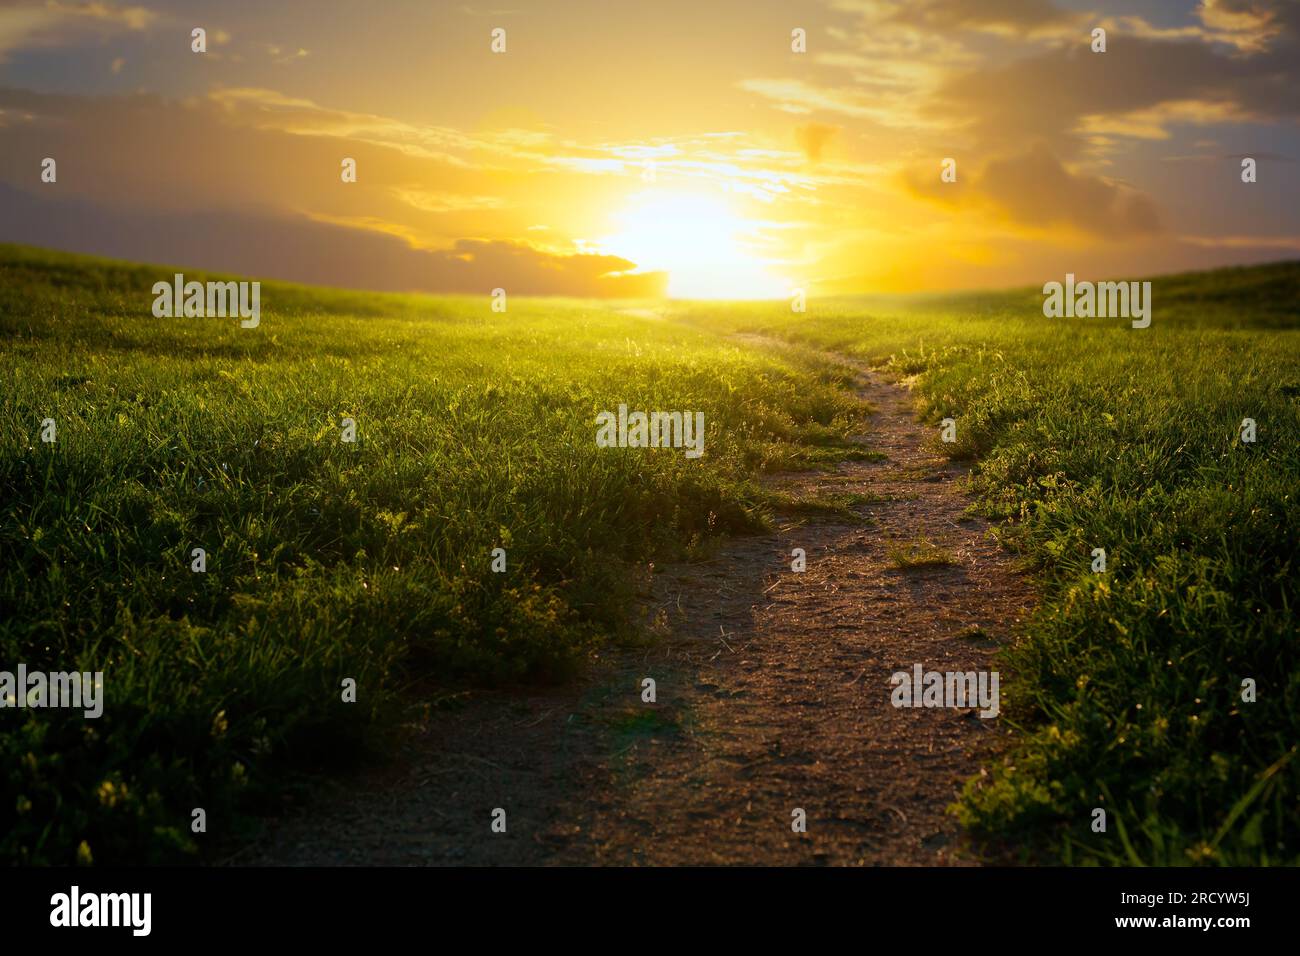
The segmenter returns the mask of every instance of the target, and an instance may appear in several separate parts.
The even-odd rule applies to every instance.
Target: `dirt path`
[[[918,663],[928,671],[988,670],[993,650],[1031,605],[1032,590],[989,536],[986,522],[963,517],[969,501],[958,486],[965,469],[933,455],[931,430],[917,423],[907,389],[856,366],[860,397],[874,409],[863,444],[884,459],[840,464],[835,470],[774,477],[774,483],[800,497],[859,496],[855,517],[783,517],[775,534],[729,541],[711,560],[663,570],[648,597],[669,633],[647,649],[607,651],[581,686],[541,692],[482,695],[414,736],[392,770],[343,785],[230,860],[238,864],[712,864],[716,863],[969,864],[955,820],[946,811],[964,781],[995,755],[1001,739],[995,722],[955,709],[894,709],[889,677]],[[901,568],[896,553],[922,541],[952,561],[947,564]],[[490,831],[492,810],[506,809],[507,833]],[[657,702],[641,702],[641,680],[655,678]],[[791,572],[793,548],[806,549],[807,571]],[[790,829],[795,808],[806,811],[807,833]]]

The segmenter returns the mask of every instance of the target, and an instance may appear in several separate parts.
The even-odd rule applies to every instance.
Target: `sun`
[[[666,271],[669,275],[667,294],[674,298],[743,299],[783,298],[789,294],[788,283],[770,272],[772,265],[757,253],[761,224],[738,215],[727,202],[706,194],[648,190],[631,195],[625,207],[614,216],[619,231],[598,241],[601,251],[636,262],[638,272]]]

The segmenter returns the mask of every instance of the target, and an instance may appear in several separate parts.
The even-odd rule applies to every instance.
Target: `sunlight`
[[[789,283],[768,272],[768,264],[752,251],[758,225],[737,214],[727,203],[707,195],[649,190],[631,196],[627,205],[616,217],[620,232],[598,241],[602,252],[624,257],[636,263],[638,272],[668,271],[668,295],[677,298],[753,299],[782,298],[789,294]]]

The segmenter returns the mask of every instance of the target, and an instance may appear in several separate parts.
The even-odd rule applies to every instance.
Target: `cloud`
[[[816,122],[812,122],[795,127],[795,140],[809,161],[816,162],[820,160],[826,146],[835,136],[841,130],[840,126]]]
[[[308,57],[311,52],[304,48],[287,49],[277,44],[265,44],[266,52],[275,64],[288,64],[298,62]]]
[[[1221,122],[1234,115],[1265,120],[1300,118],[1300,99],[1294,95],[1300,84],[1300,3],[1286,1],[1278,4],[1252,3],[1252,24],[1266,23],[1272,42],[1266,51],[1249,54],[1218,49],[1204,39],[1163,40],[1121,33],[1111,35],[1107,53],[1093,55],[1081,41],[1004,64],[994,64],[952,75],[937,91],[929,112],[955,122],[968,121],[984,143],[1010,138],[1059,137],[1064,143],[1084,126],[1085,117],[1093,128],[1106,125],[1104,118],[1140,114],[1159,123],[1196,121],[1197,116],[1177,105],[1199,102],[1204,122]],[[1151,135],[1151,123],[1146,123],[1140,135]],[[1164,121],[1158,119],[1162,110],[1169,114]]]
[[[508,157],[510,151],[489,140],[436,129],[427,131],[424,148],[410,150],[388,141],[402,125],[377,117],[313,109],[310,104],[269,94],[217,95],[181,103],[147,95],[104,97],[59,96],[0,89],[0,182],[16,187],[3,205],[5,238],[120,257],[242,272],[292,280],[373,288],[466,291],[503,287],[519,293],[583,295],[650,295],[664,288],[663,276],[635,273],[636,263],[608,256],[567,254],[548,249],[517,241],[527,225],[563,213],[568,201],[564,189],[541,186],[547,173],[486,174],[467,160],[449,161],[431,147],[443,144]],[[58,160],[58,183],[39,183],[40,161],[46,155]],[[345,156],[358,160],[358,183],[340,182],[340,161]],[[594,189],[570,174],[552,173],[558,187]]]
[[[784,112],[800,115],[822,112],[871,121],[883,126],[905,126],[914,124],[915,118],[908,115],[891,99],[867,94],[856,89],[824,85],[796,78],[753,78],[740,81],[738,87],[773,101],[777,108]]]
[[[1178,237],[1179,241],[1195,246],[1213,249],[1256,250],[1266,250],[1272,253],[1284,255],[1300,253],[1300,237],[1276,236],[1205,236],[1186,235]]]
[[[125,31],[143,31],[156,21],[157,14],[145,7],[134,5],[123,6],[105,2],[74,3],[63,0],[11,0],[0,5],[0,62],[14,50],[70,46],[90,40],[97,40]]]
[[[1064,9],[1046,0],[833,0],[832,8],[855,17],[854,26],[828,28],[842,48],[820,51],[816,64],[845,73],[850,79],[829,83],[820,75],[746,81],[744,88],[767,98],[785,112],[827,113],[911,130],[923,148],[954,153],[961,145],[986,157],[1021,151],[1034,141],[1048,141],[1058,154],[1070,160],[1115,154],[1122,139],[1164,139],[1176,126],[1263,123],[1300,119],[1300,3],[1295,0],[1204,0],[1178,22],[1153,25],[1139,16],[1102,16]],[[1110,34],[1108,52],[1096,55],[1089,50],[1090,27],[1104,25]]]
[[[1239,166],[1241,160],[1248,157],[1246,153],[1226,154],[1212,152],[1186,155],[1175,155],[1161,156],[1161,163],[1183,163],[1213,165],[1230,163],[1234,166]],[[1297,160],[1290,156],[1266,150],[1257,150],[1249,153],[1249,157],[1261,163],[1295,164]],[[1208,148],[1217,144],[1205,144]]]
[[[462,239],[446,250],[419,250],[392,236],[293,217],[201,208],[172,212],[149,211],[77,200],[52,199],[0,185],[0,205],[7,211],[0,223],[0,239],[164,265],[235,273],[263,278],[362,289],[484,294],[499,286],[514,294],[551,294],[593,297],[651,297],[663,294],[667,277],[661,273],[631,273],[635,264],[615,256],[549,254],[520,242]]]
[[[206,99],[221,110],[227,123],[295,135],[313,136],[318,135],[352,139],[395,148],[409,154],[453,162],[462,162],[455,153],[495,149],[490,140],[470,137],[452,128],[426,124],[414,124],[375,114],[322,107],[308,98],[287,96],[276,91],[257,88],[227,88],[214,89]]]
[[[124,27],[131,30],[144,30],[157,19],[157,14],[146,7],[135,5],[124,6],[106,2],[64,2],[64,0],[45,0],[42,6],[54,15],[75,20],[95,22]],[[18,3],[13,6],[32,6],[37,4]]]
[[[1279,12],[1278,3],[1270,0],[1202,0],[1196,11],[1198,17],[1215,38],[1232,44],[1242,50],[1258,51],[1265,49],[1273,38],[1287,29]]]
[[[937,168],[922,174],[914,172],[904,178],[909,188],[918,196],[956,208],[982,210],[1035,234],[1082,235],[1114,240],[1124,240],[1154,236],[1162,231],[1160,214],[1152,199],[1126,186],[1101,177],[1069,171],[1046,146],[1039,144],[1020,154],[990,161],[965,187],[939,182]]]
[[[1166,140],[1171,138],[1171,128],[1177,125],[1222,125],[1263,121],[1265,119],[1230,102],[1210,100],[1170,100],[1153,107],[1120,113],[1086,115],[1079,118],[1078,131],[1092,135],[1121,136],[1133,139]]]
[[[415,187],[394,187],[391,191],[399,200],[417,209],[438,213],[455,211],[500,209],[505,207],[504,200],[498,196],[457,194]]]
[[[565,69],[542,76],[508,58],[488,58],[473,18],[452,16],[436,63],[414,41],[407,13],[377,9],[364,37],[338,17],[306,33],[279,7],[234,5],[224,64],[189,55],[185,44],[123,31],[191,28],[164,11],[155,19],[121,16],[130,0],[93,4],[0,1],[0,36],[61,47],[48,55],[24,56],[4,71],[14,84],[86,90],[138,84],[161,95],[59,96],[0,89],[0,181],[41,202],[68,201],[122,217],[121,237],[99,219],[84,234],[127,255],[218,254],[223,240],[228,268],[245,268],[246,234],[263,230],[278,242],[253,244],[267,271],[407,289],[433,280],[474,289],[496,271],[538,287],[605,290],[646,281],[623,262],[574,258],[577,252],[638,249],[609,242],[632,193],[650,183],[660,196],[723,195],[732,215],[763,224],[762,257],[790,275],[873,276],[893,284],[1015,281],[1061,252],[1130,261],[1132,268],[1268,251],[1236,241],[1263,232],[1296,232],[1295,164],[1261,165],[1260,182],[1238,192],[1231,169],[1161,158],[1202,153],[1300,154],[1298,2],[1187,0],[1147,21],[1109,0],[825,0],[806,9],[809,55],[790,57],[783,42],[756,48],[746,37],[722,51],[697,40],[734,25],[723,8],[699,6],[694,36],[667,38],[675,57],[645,65],[635,95],[616,66],[647,43],[646,21],[620,11],[601,21],[602,44],[582,43],[591,17],[580,0],[549,4],[543,50],[572,41]],[[939,188],[937,167],[945,155],[959,159],[959,182]],[[37,184],[40,157],[58,157],[58,185]],[[1097,24],[1109,31],[1107,54],[1090,53],[1088,31]],[[340,183],[341,158],[357,160],[358,182]],[[744,25],[756,37],[771,33],[765,14]],[[707,83],[675,64],[706,61]],[[131,68],[114,80],[108,62],[120,54]],[[464,95],[428,98],[423,81]],[[184,236],[187,217],[206,239]],[[1218,248],[1206,244],[1217,233],[1234,241]],[[354,268],[348,250],[372,265]],[[71,226],[59,241],[76,244]]]
[[[976,187],[1009,217],[1017,222],[1045,228],[1064,226],[1104,238],[1124,239],[1157,234],[1160,230],[1160,218],[1155,205],[1149,198],[1131,189],[1097,176],[1070,173],[1046,147],[1038,146],[1024,154],[989,162]]]
[[[899,5],[889,18],[893,21],[940,31],[968,29],[1015,35],[1030,35],[1044,30],[1076,25],[1081,22],[1080,15],[1059,9],[1049,0],[911,0]]]
[[[980,242],[981,251],[1007,247],[1021,239],[1049,246],[1081,248],[1080,242],[1115,241],[1155,258],[1156,248],[1209,251],[1205,241],[1180,241],[1166,229],[1174,221],[1182,232],[1196,217],[1183,201],[1189,179],[1149,179],[1136,187],[1113,173],[1121,169],[1151,176],[1151,167],[1129,158],[1148,155],[1157,144],[1179,141],[1188,126],[1203,140],[1207,129],[1248,149],[1259,127],[1300,121],[1300,3],[1295,0],[1207,0],[1155,25],[1140,17],[1085,13],[1043,0],[832,0],[832,8],[852,15],[854,26],[827,29],[841,48],[821,51],[815,61],[824,71],[792,81],[746,85],[784,110],[837,115],[859,135],[882,107],[868,105],[865,90],[894,112],[894,129],[908,128],[906,141],[870,130],[869,140],[905,187],[905,191],[956,214],[944,226],[948,251],[957,235]],[[1250,232],[1249,212],[1235,208],[1226,217],[1204,222],[1198,231]],[[962,171],[957,183],[940,184],[938,162],[942,156],[957,156]],[[1109,43],[1105,54],[1093,54],[1088,45],[1092,26],[1106,26]],[[1223,249],[1285,250],[1286,242],[1267,241],[1251,246],[1236,241]],[[839,71],[846,79],[828,82],[826,70]]]

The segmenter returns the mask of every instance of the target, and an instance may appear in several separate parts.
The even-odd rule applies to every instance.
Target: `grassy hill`
[[[603,641],[637,636],[635,592],[651,560],[692,554],[716,535],[760,529],[770,517],[761,472],[836,461],[862,412],[832,365],[735,344],[726,333],[755,331],[857,356],[914,380],[929,421],[955,417],[959,442],[942,450],[978,461],[973,488],[1042,581],[1042,607],[1005,660],[1017,679],[1004,694],[1004,716],[1024,733],[1009,761],[970,786],[959,811],[978,834],[1024,840],[1072,861],[1210,863],[1300,860],[1300,666],[1296,664],[1300,463],[1300,264],[1157,278],[1152,327],[1133,331],[1124,320],[1044,319],[1037,290],[905,300],[830,300],[793,315],[785,304],[685,304],[664,322],[589,302],[511,299],[507,314],[492,313],[488,298],[379,295],[264,284],[260,328],[221,318],[154,318],[151,287],[174,271],[0,245],[0,489],[0,668],[103,671],[107,702],[101,719],[56,710],[0,710],[0,862],[135,862],[198,858],[203,841],[189,830],[194,807],[225,832],[297,777],[381,750],[404,705],[465,684],[564,679]],[[706,455],[693,462],[676,449],[633,454],[595,447],[595,414],[619,407],[706,412]],[[1109,834],[1089,831],[1093,807],[1109,809]],[[1257,442],[1241,441],[1242,419],[1257,422]],[[191,571],[192,549],[206,550],[206,572]],[[356,420],[357,442],[343,441],[342,419]],[[1106,572],[1092,571],[1094,548],[1107,550]],[[505,573],[490,569],[496,547],[506,549]],[[43,420],[55,421],[57,441],[41,441]],[[344,680],[356,680],[356,703],[341,699]],[[1242,680],[1255,681],[1256,701],[1242,701]]]

